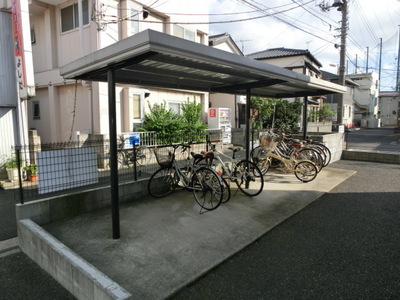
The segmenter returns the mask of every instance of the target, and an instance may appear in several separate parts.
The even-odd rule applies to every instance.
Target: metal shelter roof
[[[326,81],[308,76],[262,62],[162,33],[151,30],[146,30],[135,35],[122,40],[61,67],[61,75],[67,79],[77,79],[107,82],[107,71],[112,68],[115,72],[115,83],[138,85],[144,87],[166,88],[231,94],[246,95],[247,89],[251,89],[251,95],[256,96],[276,98],[283,98],[322,95],[334,93],[345,93],[345,87]]]
[[[275,98],[310,96],[346,92],[345,87],[241,56],[155,31],[146,30],[81,58],[66,65],[61,68],[61,75],[67,79],[77,79],[108,82],[110,141],[110,176],[112,211],[113,239],[120,238],[119,219],[118,172],[117,153],[116,116],[116,100],[115,89],[116,83],[138,85],[144,87],[151,87],[246,95],[246,157],[249,158],[250,140],[250,95]]]

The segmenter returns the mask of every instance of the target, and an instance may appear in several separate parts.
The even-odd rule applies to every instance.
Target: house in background
[[[218,93],[210,93],[209,98],[210,107],[217,108],[229,108],[231,113],[231,128],[243,128],[245,125],[245,108],[246,100],[244,96],[226,94]],[[243,56],[242,52],[232,38],[229,33],[224,33],[216,35],[209,36],[209,46],[215,48],[232,53]]]
[[[359,85],[352,80],[346,76],[346,82],[347,92],[343,96],[342,124],[348,128],[359,127],[361,122],[359,119],[355,119],[355,115],[360,115],[366,112],[367,106],[358,103],[355,98],[355,91]],[[337,112],[338,95],[327,95],[326,98],[325,103],[330,105],[333,111]],[[335,74],[324,71],[322,71],[322,78],[331,82],[335,83],[339,83],[339,76]],[[332,118],[333,123],[337,123],[337,113]]]
[[[379,92],[379,103],[381,123],[382,127],[388,126],[389,127],[399,127],[400,99],[400,92]]]
[[[354,98],[355,106],[354,119],[356,124],[360,124],[360,127],[373,128],[379,128],[381,125],[380,115],[379,100],[379,83],[378,74],[371,72],[373,73],[353,74],[347,74],[346,78],[350,79],[358,85],[354,92]]]
[[[342,115],[343,124],[348,128],[356,127],[373,128],[379,128],[381,123],[380,118],[380,111],[378,98],[379,92],[379,81],[375,73],[365,73],[363,74],[349,74],[345,76],[348,89],[347,93],[343,95],[343,117]],[[327,102],[332,106],[333,110],[337,111],[338,95],[327,95]],[[323,79],[328,80],[335,83],[339,83],[339,76],[328,72],[323,72]]]
[[[43,142],[55,142],[72,140],[78,134],[86,133],[106,136],[109,132],[108,115],[108,90],[107,83],[100,82],[74,81],[64,80],[60,75],[60,67],[68,63],[126,38],[146,29],[152,29],[203,44],[208,45],[208,6],[196,2],[181,0],[173,0],[152,6],[145,5],[149,1],[109,1],[79,0],[75,1],[46,0],[31,2],[29,8],[32,39],[32,47],[36,89],[36,97],[32,99],[31,104],[28,108],[29,126],[37,130]],[[117,133],[131,132],[140,127],[149,105],[165,103],[170,108],[179,113],[183,102],[190,100],[203,104],[203,114],[206,121],[208,106],[208,93],[160,89],[145,89],[140,86],[118,85],[116,90],[117,112]],[[201,25],[177,25],[187,19],[187,13],[199,14],[191,17],[193,22]],[[169,16],[167,12],[175,12]]]
[[[247,57],[260,61],[262,61],[273,65],[291,70],[291,71],[317,78],[322,78],[322,73],[320,69],[322,65],[310,52],[309,50],[293,49],[281,47],[282,48],[275,48],[257,52],[247,55]],[[307,101],[308,105],[307,110],[316,112],[323,106],[324,102],[325,96],[321,95],[316,97],[308,97]],[[295,99],[282,99],[285,100],[292,101]],[[311,120],[315,122],[319,120]],[[302,120],[300,124],[304,124]]]

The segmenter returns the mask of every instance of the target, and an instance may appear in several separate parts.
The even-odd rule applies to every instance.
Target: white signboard
[[[38,152],[37,156],[38,162],[38,190],[39,194],[43,194],[66,189],[97,183],[98,181],[97,158],[97,151],[95,147],[84,147],[86,148],[68,149]]]

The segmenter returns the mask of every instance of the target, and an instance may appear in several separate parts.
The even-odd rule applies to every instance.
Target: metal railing
[[[51,196],[82,191],[89,189],[110,185],[110,173],[109,160],[110,150],[109,141],[98,137],[73,142],[40,144],[19,146],[12,149],[13,156],[17,159],[19,167],[13,182],[15,187],[15,199],[21,203]],[[218,141],[222,138],[220,130],[207,130],[200,132],[194,132],[188,135],[182,134],[171,136],[162,136],[154,132],[143,132],[131,133],[136,139],[119,141],[118,150],[118,178],[120,183],[136,181],[149,178],[159,167],[154,156],[154,148],[176,143],[193,143],[195,151],[207,150],[206,140]]]

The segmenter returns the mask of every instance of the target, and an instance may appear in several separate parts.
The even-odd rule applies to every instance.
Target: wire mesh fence
[[[34,200],[66,193],[73,193],[110,185],[110,144],[108,139],[91,137],[87,139],[74,142],[56,143],[49,143],[19,146],[12,149],[12,157],[15,161],[14,177],[10,179],[16,188],[15,193],[16,200],[20,202]],[[132,133],[127,136],[121,135],[117,143],[117,153],[118,179],[120,183],[136,181],[149,178],[159,167],[154,153],[155,149],[168,145],[183,143],[191,143],[194,151],[207,150],[206,140],[221,140],[221,130],[208,130],[197,133],[193,132],[189,135],[162,136],[153,132],[144,132]],[[177,153],[176,158],[182,160],[187,158],[190,153]]]

